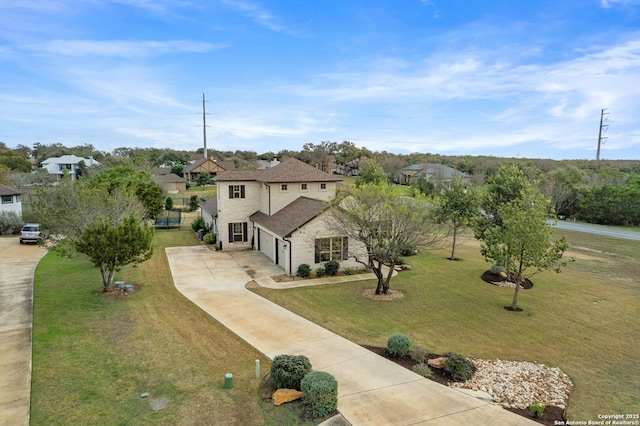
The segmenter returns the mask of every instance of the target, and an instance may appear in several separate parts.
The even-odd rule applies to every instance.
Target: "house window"
[[[327,187],[326,183],[320,183],[320,190],[326,190],[327,188]]]
[[[288,185],[286,184],[281,184],[281,191],[284,192],[288,191]]]
[[[302,183],[301,186],[301,191],[307,191],[307,183]]]
[[[245,185],[230,185],[229,188],[229,197],[230,199],[239,198],[245,198]]]
[[[8,204],[13,203],[13,196],[11,195],[7,196],[2,196],[2,204]]]
[[[235,242],[247,242],[247,222],[241,222],[239,223],[229,223],[228,225],[229,235],[228,239],[230,243]]]
[[[319,263],[334,260],[338,261],[341,260],[347,260],[348,256],[348,241],[347,237],[335,237],[331,238],[315,239],[315,263]]]

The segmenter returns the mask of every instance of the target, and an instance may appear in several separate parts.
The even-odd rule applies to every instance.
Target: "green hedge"
[[[324,372],[310,372],[301,380],[301,390],[304,394],[303,402],[306,413],[315,418],[323,417],[334,413],[337,409],[337,405],[338,385],[336,380],[331,374]]]
[[[276,390],[281,388],[301,390],[301,381],[312,369],[311,364],[308,358],[302,355],[278,355],[273,360],[270,371],[270,377],[272,389]]]

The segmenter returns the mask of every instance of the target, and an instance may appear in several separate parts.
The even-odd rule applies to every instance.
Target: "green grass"
[[[455,262],[446,260],[450,249],[422,253],[406,260],[414,269],[400,274],[391,280],[391,288],[405,292],[404,299],[391,302],[374,301],[360,296],[361,289],[375,287],[373,281],[283,290],[255,289],[257,293],[357,343],[384,346],[388,337],[396,332],[408,335],[413,343],[435,353],[458,352],[470,357],[530,361],[558,367],[570,375],[575,385],[568,411],[569,419],[596,419],[599,413],[640,413],[640,329],[638,325],[640,289],[638,282],[640,243],[573,233],[564,233],[575,247],[569,254],[578,258],[560,274],[546,272],[533,277],[534,288],[520,292],[518,306],[525,310],[521,313],[508,312],[502,307],[510,305],[514,290],[489,285],[480,279],[481,273],[490,267],[479,254],[478,244],[473,241],[457,248],[457,254],[463,260]]]
[[[279,413],[265,412],[258,394],[259,380],[255,378],[255,359],[260,359],[265,373],[270,365],[269,360],[179,294],[174,288],[164,252],[164,246],[197,245],[193,232],[186,226],[181,230],[158,230],[155,240],[155,253],[152,259],[137,267],[130,267],[117,274],[117,278],[142,285],[141,289],[129,296],[116,298],[103,295],[100,291],[101,282],[98,270],[83,258],[67,259],[48,253],[38,266],[35,279],[31,421],[35,425],[117,425],[171,424],[260,425],[278,418]],[[169,402],[167,409],[155,412],[151,410],[150,399],[165,397]],[[226,372],[234,373],[234,389],[222,389]],[[140,399],[141,392],[151,392],[149,399]]]

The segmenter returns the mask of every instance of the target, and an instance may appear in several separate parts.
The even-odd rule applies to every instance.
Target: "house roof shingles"
[[[192,164],[190,164],[184,167],[183,173],[191,173],[195,169],[203,165],[206,161],[211,161],[217,164],[218,166],[226,171],[233,170],[235,169],[235,163],[232,161],[220,161],[214,160],[210,158],[203,158],[205,157],[199,159]]]
[[[214,179],[217,181],[256,181],[268,183],[303,182],[332,182],[341,181],[341,179],[336,177],[294,158],[291,158],[265,170],[254,170],[248,171],[230,170],[220,174]]]
[[[161,183],[181,183],[185,182],[185,179],[173,173],[168,173],[170,174],[162,175],[156,175],[156,180]]]
[[[203,211],[205,211],[211,215],[213,217],[217,217],[217,198],[213,197],[201,203],[200,204],[200,208],[201,207]]]
[[[328,208],[328,204],[322,201],[305,197],[300,197],[273,215],[271,216],[259,211],[250,216],[251,220],[283,237],[287,237],[313,219]]]
[[[19,195],[23,193],[19,191],[6,185],[0,184],[0,196]]]

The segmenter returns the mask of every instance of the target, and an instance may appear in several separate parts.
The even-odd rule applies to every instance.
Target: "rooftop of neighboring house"
[[[11,187],[1,184],[0,185],[0,196],[17,195],[18,195],[23,193]]]
[[[307,182],[337,182],[343,180],[325,172],[294,158],[290,158],[266,170],[230,170],[220,174],[213,180],[220,181],[256,181],[268,183]]]
[[[184,173],[189,173],[195,169],[203,165],[206,161],[211,161],[217,164],[218,166],[226,171],[233,170],[235,169],[235,163],[232,161],[219,161],[215,159],[211,158],[206,158],[202,157],[191,164],[185,166],[183,172]]]
[[[83,161],[84,161],[87,166],[97,165],[101,164],[99,162],[91,158],[85,158],[74,155],[65,155],[58,157],[50,157],[41,162],[42,166],[53,164],[78,164]]]
[[[283,237],[288,237],[295,231],[305,225],[323,211],[328,208],[328,204],[325,202],[305,197],[300,197],[291,203],[271,216],[259,211],[250,216],[251,220]]]
[[[169,174],[156,175],[155,177],[158,182],[165,183],[176,183],[185,182],[185,179],[173,173],[169,173]]]
[[[153,169],[153,174],[156,175],[167,175],[171,173],[172,168],[170,167],[157,167]]]

